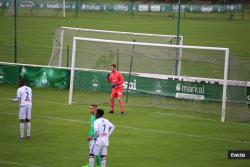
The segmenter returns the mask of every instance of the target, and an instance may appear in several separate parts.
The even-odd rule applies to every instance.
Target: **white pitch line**
[[[155,113],[157,114],[166,115],[180,117],[189,118],[193,119],[204,120],[208,121],[215,122],[223,124],[230,124],[244,126],[250,126],[250,124],[239,123],[235,122],[224,122],[222,123],[217,120],[213,119],[199,117],[186,115],[174,114],[170,113],[156,112]]]
[[[29,164],[27,164],[16,162],[2,161],[0,159],[0,164],[8,164],[21,166],[30,167],[44,167],[42,166],[35,165]]]
[[[161,112],[151,112],[150,113],[157,114],[166,115],[180,117],[194,119],[203,120],[208,121],[222,123],[218,121],[219,120],[213,119],[205,118],[193,116],[186,115],[180,114],[176,114]],[[49,101],[42,100],[38,100],[35,102],[39,102],[53,104],[68,106],[68,104],[64,103]],[[250,124],[246,124],[235,122],[223,122],[223,124],[230,124],[244,126],[250,126]],[[10,101],[9,98],[5,98],[0,98],[1,99],[7,100],[8,99],[8,101]],[[80,106],[86,106],[84,105],[77,105]],[[145,112],[147,111],[139,111],[141,112]],[[147,112],[148,114],[149,112]]]
[[[205,118],[193,116],[185,115],[181,114],[180,116],[180,114],[176,114],[161,112],[152,112],[150,113],[157,114],[168,115],[173,116],[186,118],[195,119],[208,121],[222,123],[218,121],[219,120],[213,119]],[[51,104],[63,105],[68,106],[68,104],[58,102],[46,101],[40,100],[36,102],[50,103]],[[246,124],[234,122],[223,122],[223,124],[230,124],[244,126],[250,126],[250,124]],[[84,105],[78,105],[81,106],[86,106]],[[147,112],[145,111],[139,111],[142,112]],[[148,111],[147,113],[149,113]]]
[[[209,121],[218,122],[217,120],[213,119],[199,117],[186,115],[174,114],[170,113],[156,112],[155,113],[157,114],[166,115],[180,117],[187,118],[196,119],[205,120]]]
[[[220,138],[215,137],[203,136],[192,134],[186,133],[182,133],[170,131],[166,131],[151,129],[142,128],[132,127],[128,126],[116,125],[116,127],[120,127],[120,128],[136,130],[151,132],[166,134],[170,134],[182,136],[196,138],[207,139],[216,141],[225,142],[237,143],[244,144],[250,144],[250,141],[243,141],[230,139]],[[71,119],[60,118],[56,117],[48,116],[35,116],[33,117],[44,118],[56,120],[72,122],[82,123],[89,124],[90,122],[83,121]],[[12,115],[15,114],[15,115],[18,113],[8,113],[0,112],[0,113]]]

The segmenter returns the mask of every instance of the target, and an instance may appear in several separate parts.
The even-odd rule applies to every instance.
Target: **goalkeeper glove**
[[[118,84],[112,84],[112,88],[115,88],[117,85]]]
[[[109,81],[110,73],[108,73],[107,77],[107,81],[108,79]]]

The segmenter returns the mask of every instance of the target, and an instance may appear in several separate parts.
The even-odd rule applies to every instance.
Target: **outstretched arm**
[[[110,125],[109,132],[109,136],[112,134],[115,129],[115,126],[111,123],[110,122],[111,127]]]
[[[20,93],[18,89],[17,92],[16,98],[13,98],[12,101],[14,102],[18,102],[20,99]]]

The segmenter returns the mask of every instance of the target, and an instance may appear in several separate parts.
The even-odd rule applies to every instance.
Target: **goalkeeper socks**
[[[23,139],[24,137],[24,123],[20,123],[20,138]]]
[[[121,112],[124,112],[124,105],[122,100],[119,100],[119,104],[120,106]]]
[[[96,162],[98,167],[102,166],[101,165],[101,158],[99,154],[97,157],[96,155]]]
[[[114,111],[114,100],[110,100],[110,111]]]
[[[28,136],[30,136],[31,123],[29,121],[27,124],[26,122],[27,135]]]

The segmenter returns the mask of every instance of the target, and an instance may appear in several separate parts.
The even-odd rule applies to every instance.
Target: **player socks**
[[[114,111],[114,100],[110,100],[110,111]]]
[[[106,167],[106,157],[102,157],[104,158],[101,158],[101,167]]]
[[[30,136],[31,123],[29,122],[27,122],[26,125],[27,132],[27,136]]]
[[[20,123],[20,138],[24,138],[24,123]]]
[[[122,100],[119,100],[119,104],[120,106],[121,112],[124,112],[124,105]]]
[[[97,158],[96,159],[97,167],[100,167],[101,165],[101,159],[100,155],[95,157]]]
[[[94,167],[94,157],[90,157],[89,159],[89,163],[90,167]]]

